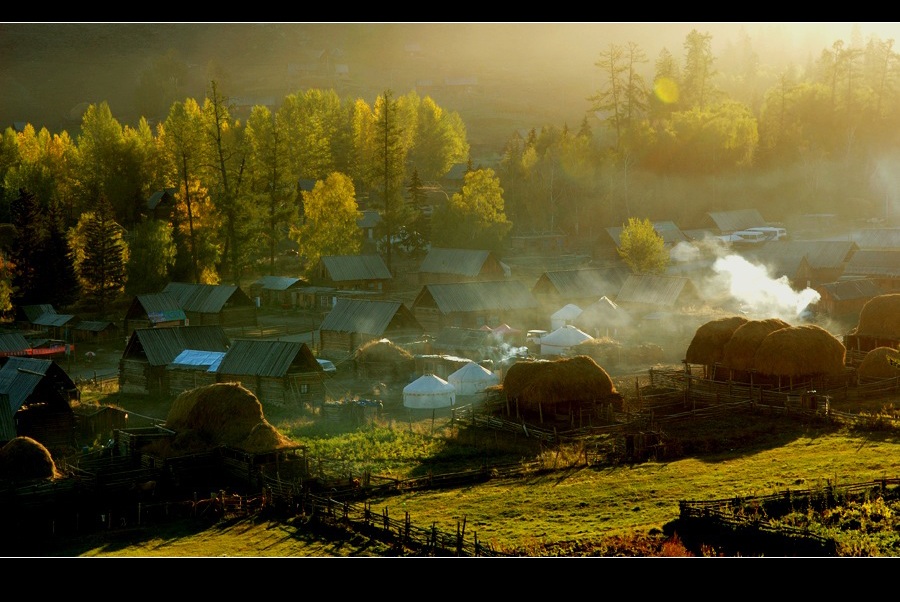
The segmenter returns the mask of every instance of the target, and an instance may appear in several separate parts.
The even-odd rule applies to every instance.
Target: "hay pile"
[[[0,480],[22,481],[39,479],[50,480],[61,476],[55,465],[53,458],[47,448],[39,442],[27,436],[21,436],[11,440],[0,449]]]
[[[790,327],[789,323],[777,318],[748,321],[738,327],[724,347],[721,365],[734,370],[749,371],[753,369],[756,351],[764,339],[774,331]]]
[[[742,316],[732,316],[712,320],[699,327],[690,343],[685,355],[685,359],[688,363],[708,365],[713,365],[722,361],[724,353],[724,348],[737,328],[747,323],[748,319]]]
[[[575,401],[594,401],[611,397],[619,397],[614,384],[608,373],[591,358],[582,354],[571,358],[565,358],[552,361],[521,361],[511,365],[501,385],[508,399],[517,399],[523,407],[536,407],[540,404],[552,404]]]
[[[861,309],[858,323],[854,334],[885,339],[900,339],[900,293],[877,296],[869,300]]]
[[[900,351],[890,347],[877,347],[867,353],[857,370],[858,376],[862,378],[871,378],[876,379],[900,377]],[[889,362],[889,358],[895,361],[896,365]]]
[[[598,363],[609,364],[613,364],[618,362],[622,351],[622,344],[614,339],[609,337],[599,337],[585,340],[573,346],[572,351],[580,355],[585,355],[590,357]]]
[[[260,402],[253,393],[237,383],[217,383],[182,392],[174,401],[166,420],[166,427],[176,432],[174,439],[154,441],[152,451],[163,456],[208,451],[220,446],[226,446],[252,453],[258,453],[298,447],[265,420]]]
[[[764,338],[757,349],[754,360],[754,369],[761,374],[790,377],[821,375],[843,372],[846,353],[843,343],[819,326],[809,324],[778,329]]]
[[[360,346],[354,355],[354,359],[361,362],[400,363],[414,360],[414,357],[406,350],[387,339],[381,339],[379,340],[372,340]]]

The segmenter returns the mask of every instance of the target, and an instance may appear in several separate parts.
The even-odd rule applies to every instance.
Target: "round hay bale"
[[[859,377],[877,379],[892,378],[900,376],[900,351],[890,347],[877,347],[867,353],[863,360],[858,367],[857,372]],[[892,359],[896,363],[890,363]]]
[[[763,339],[756,351],[753,366],[758,373],[767,375],[791,377],[821,375],[843,372],[846,353],[843,343],[821,327],[812,324],[783,328],[773,331]]]
[[[748,319],[742,316],[732,316],[712,320],[700,326],[697,330],[689,345],[685,354],[685,359],[688,363],[708,365],[713,365],[722,361],[724,352],[724,348],[737,328],[747,323]]]
[[[862,336],[892,339],[900,339],[900,292],[873,297],[861,308],[858,324],[855,330],[855,334]]]
[[[619,396],[610,375],[590,357],[581,355],[570,358],[564,358],[552,361],[521,361],[514,364],[509,368],[502,384],[503,389],[509,399],[517,399],[525,407],[536,407],[541,403],[553,404],[572,401],[590,401]]]
[[[777,318],[772,318],[763,320],[751,320],[739,326],[725,345],[723,350],[722,365],[733,370],[749,371],[753,369],[755,355],[759,346],[768,335],[777,330],[790,327],[789,323]]]
[[[11,440],[0,449],[0,479],[6,479],[14,481],[34,480],[38,479],[51,480],[61,476],[50,453],[45,446],[31,437],[21,436]]]

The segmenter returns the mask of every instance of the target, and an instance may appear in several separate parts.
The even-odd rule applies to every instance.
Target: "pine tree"
[[[84,213],[78,223],[83,235],[83,253],[79,268],[79,273],[84,291],[88,298],[95,302],[98,311],[104,312],[112,300],[123,291],[126,277],[127,246],[123,239],[121,226],[115,222],[111,206],[107,198],[101,194],[96,211]]]
[[[78,297],[80,287],[75,268],[75,257],[64,231],[62,210],[58,204],[52,202],[45,217],[46,235],[38,245],[34,258],[35,262],[41,268],[37,271],[34,290],[43,303],[50,303],[56,308],[62,308],[72,305]]]
[[[18,306],[46,303],[46,300],[38,298],[39,292],[36,290],[39,264],[35,260],[35,252],[41,243],[43,237],[41,228],[42,222],[39,204],[35,196],[24,189],[19,189],[19,196],[11,201],[10,208],[12,223],[16,230],[16,237],[11,249],[9,258],[15,268],[12,279],[13,295],[13,303]]]

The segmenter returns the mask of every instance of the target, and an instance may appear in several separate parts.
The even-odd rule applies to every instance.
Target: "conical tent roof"
[[[572,325],[565,325],[542,337],[540,342],[558,346],[569,346],[577,344],[585,340],[594,338]]]
[[[557,319],[573,319],[580,315],[583,310],[575,304],[567,304],[552,314],[550,318]]]
[[[447,381],[455,388],[457,395],[470,395],[479,393],[485,390],[487,387],[499,384],[499,378],[489,370],[474,362],[470,362],[449,375]]]
[[[433,374],[425,374],[403,388],[403,401],[405,407],[416,409],[433,409],[449,407],[455,403],[456,389],[453,385]]]

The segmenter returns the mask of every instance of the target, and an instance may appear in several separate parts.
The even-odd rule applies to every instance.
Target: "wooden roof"
[[[237,286],[233,285],[171,282],[164,288],[163,293],[167,293],[175,297],[180,308],[187,312],[205,313],[214,314],[221,312],[227,304],[252,305],[252,301],[246,293]]]
[[[204,325],[200,326],[181,326],[166,328],[156,328],[136,329],[132,334],[122,357],[130,359],[141,359],[145,357],[149,364],[153,366],[165,366],[174,360],[183,350],[188,349],[211,351],[226,351],[229,346],[229,341],[223,329],[217,325]]]
[[[392,278],[389,270],[380,255],[345,255],[341,256],[324,256],[319,259],[321,263],[331,280],[336,282],[345,281],[370,280],[388,280]]]
[[[303,279],[295,277],[273,276],[267,275],[258,279],[254,284],[263,290],[282,291],[303,286],[308,283]]]
[[[45,314],[56,314],[56,311],[52,304],[39,304],[35,305],[27,305],[19,307],[21,313],[27,321],[32,323],[41,316]]]
[[[631,272],[625,267],[611,267],[609,268],[585,268],[544,272],[539,278],[532,291],[536,290],[543,284],[550,284],[561,296],[568,297],[615,296]]]
[[[831,297],[837,301],[843,301],[859,299],[868,299],[879,295],[883,292],[880,288],[873,280],[865,279],[857,279],[855,280],[844,280],[836,282],[822,284],[815,288],[821,291],[826,291]]]
[[[442,314],[491,310],[512,310],[533,309],[538,307],[538,301],[523,282],[515,280],[430,284],[423,287],[412,304],[414,308],[424,303],[429,296]]]
[[[75,388],[74,383],[61,367],[50,360],[36,358],[16,357],[8,357],[0,368],[0,395],[5,396],[9,403],[11,411],[15,413],[33,393],[40,382],[47,377],[53,378],[63,390],[71,390]],[[61,399],[66,399],[66,395],[62,395]]]
[[[235,340],[220,362],[217,372],[221,374],[230,374],[279,378],[285,376],[293,366],[301,372],[325,372],[307,345],[301,342],[261,340]]]
[[[440,248],[432,247],[427,254],[419,268],[420,273],[450,274],[471,277],[475,277],[480,274],[485,264],[494,254],[488,250],[476,250],[449,248]]]
[[[422,332],[422,328],[409,309],[401,302],[395,301],[343,298],[337,298],[336,303],[320,325],[320,330],[353,333],[361,333],[381,337],[392,327],[396,329],[412,329]]]
[[[743,209],[741,210],[736,210],[712,212],[708,212],[707,215],[712,224],[722,233],[733,232],[743,230],[750,227],[763,226],[768,224],[757,209]]]
[[[846,266],[843,274],[848,277],[879,276],[900,277],[900,249],[893,250],[881,249],[861,249],[853,254]]]
[[[865,249],[900,250],[900,228],[874,228],[855,231],[850,234],[850,239],[858,245],[860,249]]]
[[[688,296],[697,298],[696,288],[690,279],[682,277],[639,274],[632,274],[626,280],[615,299],[615,303],[620,305],[631,304],[641,304],[664,308],[670,308],[679,305],[680,300]]]
[[[846,265],[859,248],[857,244],[851,241],[769,241],[761,244],[757,248],[749,249],[743,254],[748,258],[753,257],[766,264],[789,264],[797,261],[799,257],[805,257],[811,269],[837,269]]]

